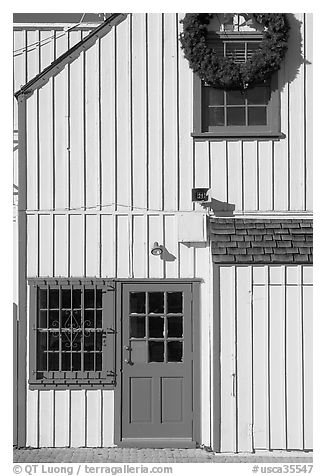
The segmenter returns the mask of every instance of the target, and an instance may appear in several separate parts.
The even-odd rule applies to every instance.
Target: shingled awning
[[[213,263],[244,263],[271,263],[276,264],[293,263],[297,264],[302,263],[312,263],[313,259],[313,223],[312,219],[269,219],[257,218],[259,219],[217,218],[210,218],[210,237],[212,249]]]

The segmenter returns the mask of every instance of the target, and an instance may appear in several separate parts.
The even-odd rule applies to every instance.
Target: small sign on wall
[[[192,201],[195,202],[207,202],[209,199],[208,193],[207,193],[209,189],[207,188],[193,188],[192,191]]]
[[[207,241],[207,237],[206,214],[199,213],[193,212],[195,213],[186,213],[178,215],[178,241],[182,243],[187,243],[198,242],[202,243]]]

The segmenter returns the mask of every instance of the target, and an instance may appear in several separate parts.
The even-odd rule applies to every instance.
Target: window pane
[[[183,335],[183,317],[181,316],[172,316],[168,318],[168,337],[182,337]]]
[[[59,328],[59,311],[56,311],[53,310],[49,311],[49,328]]]
[[[65,352],[67,353],[62,353],[62,370],[65,371],[70,371],[71,367],[71,353],[69,352]]]
[[[264,107],[249,107],[248,110],[248,124],[251,125],[266,125],[267,123],[267,117],[266,108]]]
[[[45,289],[39,289],[39,309],[47,309],[47,290]]]
[[[96,290],[96,307],[98,308],[102,308],[102,290]]]
[[[224,105],[224,91],[220,89],[205,86],[205,91],[207,104],[211,106],[219,106]]]
[[[81,328],[82,326],[82,315],[81,310],[73,310],[72,315],[72,324],[73,328]]]
[[[81,350],[82,338],[82,332],[73,332],[71,337],[72,339],[72,350],[76,351],[80,351]]]
[[[71,308],[71,291],[66,289],[63,289],[62,292],[62,308],[64,309]]]
[[[149,362],[164,362],[164,342],[162,341],[156,342],[158,341],[150,341],[148,342],[149,348],[148,346],[149,354]]]
[[[49,350],[54,351],[59,351],[59,332],[49,332]]]
[[[50,309],[58,309],[59,307],[59,289],[52,289],[50,290],[49,291],[49,298],[50,302],[49,305]]]
[[[134,363],[146,363],[147,361],[147,345],[146,341],[136,341],[132,340],[130,343],[131,350],[130,355],[131,361]]]
[[[49,354],[49,371],[59,371],[59,353],[55,353],[51,352]]]
[[[94,328],[94,311],[92,310],[85,310],[84,313],[84,327],[87,328]]]
[[[87,353],[89,354],[84,354],[84,370],[86,371],[90,371],[94,370],[94,353]]]
[[[102,351],[102,332],[96,332],[96,350],[98,351]]]
[[[220,126],[224,126],[224,108],[220,107],[209,107],[207,111],[207,115],[208,115],[207,119],[208,123],[207,126],[209,127]]]
[[[152,316],[150,317],[149,318],[149,337],[163,337],[164,335],[164,317],[160,316]]]
[[[184,344],[180,341],[171,341],[167,343],[168,358],[168,362],[180,362],[184,359],[182,357],[183,349],[182,351],[183,345]]]
[[[244,105],[245,103],[245,96],[242,92],[238,90],[233,90],[235,91],[227,91],[226,94],[226,105]]]
[[[235,107],[231,108],[227,108],[227,125],[245,125],[245,108],[239,107]]]
[[[94,370],[98,371],[101,371],[102,369],[102,355],[101,353],[97,353],[96,356],[96,369]]]
[[[94,351],[94,333],[92,332],[85,332],[84,335],[84,349],[89,352],[90,351]]]
[[[81,307],[81,290],[79,289],[75,289],[77,290],[73,290],[73,308],[76,309],[80,309]]]
[[[145,292],[136,292],[134,293],[130,293],[130,313],[145,313]]]
[[[182,313],[183,311],[183,298],[182,300],[183,293],[181,292],[168,292],[167,295],[167,313]]]
[[[261,104],[263,105],[268,103],[270,94],[269,93],[269,88],[266,86],[259,86],[257,87],[251,88],[247,90],[246,94],[248,105],[254,105]]]
[[[39,311],[39,320],[38,327],[43,328],[47,328],[47,311]]]
[[[71,326],[71,311],[67,310],[61,312],[61,324],[62,328],[70,328]]]
[[[164,311],[164,293],[162,292],[150,292],[149,294],[148,292],[149,300],[149,313],[163,313]]]
[[[95,306],[95,299],[94,301],[95,296],[94,289],[85,289],[84,294],[84,307],[87,308],[94,308]]]
[[[75,371],[80,371],[81,369],[81,354],[79,353],[74,352],[73,354],[72,352],[72,370]]]
[[[98,328],[102,328],[102,311],[96,311],[96,327]]]
[[[47,356],[45,351],[47,350],[47,333],[45,332],[38,332],[37,335],[37,370],[47,370]]]
[[[145,317],[143,316],[131,316],[130,319],[130,337],[136,338],[140,338],[145,337]]]

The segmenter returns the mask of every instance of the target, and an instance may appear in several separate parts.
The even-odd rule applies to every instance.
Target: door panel
[[[193,412],[192,407],[192,375],[193,361],[191,299],[191,284],[127,284],[123,286],[122,337],[122,444],[132,442],[132,446],[136,446],[147,439],[158,442],[168,439],[175,440],[176,447],[180,441],[180,446],[193,446],[192,427]]]

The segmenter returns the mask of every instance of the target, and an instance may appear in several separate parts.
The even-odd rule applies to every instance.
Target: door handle
[[[124,359],[124,362],[129,365],[133,365],[133,363],[129,358],[125,358],[127,359]]]

